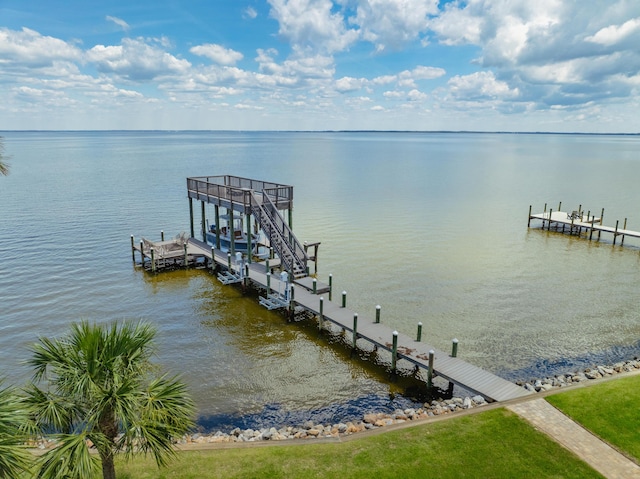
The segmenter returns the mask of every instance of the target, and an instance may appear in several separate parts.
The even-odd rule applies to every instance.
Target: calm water
[[[120,132],[64,133],[4,132],[6,152],[11,156],[11,175],[0,179],[0,372],[12,382],[21,383],[30,377],[22,363],[28,356],[27,347],[39,337],[65,334],[69,323],[83,318],[99,322],[141,318],[156,324],[159,331],[158,361],[171,371],[183,374],[198,402],[204,425],[292,421],[307,418],[327,421],[403,403],[402,394],[412,381],[390,382],[384,369],[350,357],[347,350],[318,336],[313,325],[288,324],[279,314],[263,310],[256,301],[201,271],[177,271],[152,277],[132,267],[129,235],[159,239],[161,229],[171,236],[190,229],[185,177],[225,174],[250,177],[295,185],[294,230],[302,241],[321,241],[318,278],[324,282],[333,273],[335,291],[347,290],[350,308],[373,317],[376,303],[381,305],[383,322],[412,335],[419,320],[424,324],[423,336],[440,349],[449,350],[452,337],[460,339],[459,356],[510,379],[529,378],[639,355],[640,247],[627,238],[624,247],[612,246],[610,236],[597,243],[526,227],[529,204],[539,213],[547,202],[549,206],[605,212],[605,224],[628,218],[628,228],[640,230],[640,136],[457,134],[340,133]]]

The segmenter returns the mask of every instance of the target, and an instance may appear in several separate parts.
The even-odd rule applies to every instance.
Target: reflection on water
[[[27,379],[26,347],[42,335],[55,336],[65,333],[70,322],[85,319],[101,322],[141,318],[156,323],[159,333],[158,360],[171,371],[183,374],[197,400],[204,422],[215,425],[272,418],[327,417],[356,414],[371,407],[391,407],[402,400],[397,394],[420,384],[409,377],[392,382],[384,368],[350,356],[349,350],[318,334],[312,323],[288,323],[282,315],[262,309],[252,296],[222,285],[206,271],[174,271],[152,276],[132,267],[129,235],[157,240],[162,230],[169,236],[189,230],[189,211],[185,188],[187,176],[231,174],[295,185],[294,230],[302,241],[320,241],[319,280],[326,282],[332,273],[335,291],[347,290],[349,306],[361,315],[373,315],[377,304],[382,306],[382,322],[412,336],[419,321],[423,323],[423,339],[446,351],[455,337],[460,340],[459,357],[511,379],[529,378],[606,359],[610,362],[639,354],[640,325],[636,314],[640,291],[640,243],[628,238],[623,247],[611,245],[611,237],[598,242],[525,227],[529,203],[536,212],[562,201],[565,209],[605,210],[605,224],[628,218],[628,229],[640,229],[639,193],[635,183],[640,174],[640,138],[631,136],[355,133],[114,132],[70,133],[6,132],[5,147],[12,157],[10,177],[0,178],[0,295],[0,363],[3,374],[16,383]]]

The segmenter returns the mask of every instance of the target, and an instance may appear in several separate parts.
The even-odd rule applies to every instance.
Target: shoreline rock
[[[176,444],[276,441],[300,439],[309,440],[325,437],[336,437],[350,435],[367,430],[382,428],[392,425],[481,407],[489,403],[480,395],[433,400],[418,408],[398,409],[391,413],[366,413],[361,420],[344,422],[329,425],[313,424],[310,420],[300,426],[289,426],[242,430],[238,427],[227,433],[220,431],[208,434],[197,433],[183,436]],[[528,381],[515,381],[518,385],[534,393],[543,392],[553,389],[568,387],[584,382],[622,373],[640,370],[640,360],[635,359],[618,362],[613,365],[601,365],[579,371]]]
[[[343,422],[332,424],[314,424],[311,420],[297,426],[268,427],[257,429],[242,429],[238,427],[228,432],[218,431],[210,433],[194,432],[174,441],[176,445],[296,440],[312,440],[320,438],[333,438],[355,434],[367,430],[383,428],[388,426],[436,416],[450,414],[487,405],[487,401],[480,395],[433,400],[417,408],[398,409],[390,413],[367,413],[360,420]],[[603,365],[574,372],[530,381],[516,381],[515,383],[534,393],[543,392],[553,389],[562,388],[622,373],[640,370],[640,360],[635,359],[618,362],[613,365]],[[56,445],[56,441],[43,437],[35,446],[39,449],[48,449]]]

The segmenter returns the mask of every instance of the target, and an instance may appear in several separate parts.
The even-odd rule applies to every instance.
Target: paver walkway
[[[640,478],[640,466],[627,458],[572,420],[542,398],[539,398],[508,406],[509,409],[525,419],[538,429],[548,435],[560,444],[575,454],[604,476],[611,479],[625,479]]]

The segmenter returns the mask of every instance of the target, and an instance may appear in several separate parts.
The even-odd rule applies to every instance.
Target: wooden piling
[[[291,284],[290,287],[289,311],[289,315],[290,319],[293,319],[295,311],[294,296],[294,291],[295,289],[293,284]]]
[[[397,357],[398,332],[394,330],[392,334],[393,338],[392,343],[392,362],[391,367],[392,371],[394,374],[396,373]]]
[[[323,328],[323,309],[324,299],[325,298],[321,297],[319,299],[319,311],[318,326],[320,330]]]
[[[627,218],[625,218],[624,221],[623,230],[626,230],[627,226]],[[624,243],[625,236],[623,233],[621,236],[621,247]]]
[[[344,308],[346,307],[346,295],[347,295],[346,291],[342,291],[342,300],[341,307]]]
[[[154,249],[152,248],[150,248],[151,264],[151,268],[153,273],[157,272],[156,271],[156,267],[154,255]]]
[[[135,252],[134,239],[134,235],[131,235],[131,243],[132,259],[134,266],[135,264]]]
[[[604,213],[604,209],[603,207],[601,212],[600,219],[600,226],[602,226],[603,222]],[[601,235],[601,230],[599,230],[598,233],[598,241],[600,241]]]
[[[357,336],[358,338],[357,332],[358,314],[354,312],[353,321],[353,328],[352,345],[352,349],[356,349]]]
[[[332,281],[333,277],[332,274],[329,274],[329,301],[331,301],[332,297]]]
[[[215,247],[220,250],[220,225],[219,210],[219,206],[215,205],[214,211],[215,209],[215,226],[216,230],[215,235]]]
[[[380,319],[381,307],[382,306],[378,305],[376,307],[376,312],[375,323],[380,323]]]
[[[422,331],[422,326],[423,326],[422,322],[419,322],[418,325],[417,332],[417,336],[416,341],[419,342],[421,341]]]
[[[452,350],[451,357],[455,358],[456,356],[457,358],[458,344],[458,339],[456,338],[455,337],[452,341]]]
[[[190,218],[190,232],[192,239],[195,235],[194,234],[194,228],[193,209],[193,200],[190,196],[189,198],[189,202]]]
[[[201,200],[201,227],[202,241],[206,243],[206,221],[205,202]]]
[[[619,220],[616,220],[615,231],[614,230],[613,245],[617,244],[616,243],[616,241],[618,234],[618,230]]]
[[[435,353],[433,349],[429,351],[428,360],[428,371],[427,386],[430,390],[433,386],[433,377],[434,361],[434,357]]]
[[[530,226],[531,217],[532,211],[532,205],[530,205],[529,208],[528,225],[527,223],[528,229]]]
[[[164,241],[165,240],[164,236],[164,232],[165,231],[161,230],[161,241]]]

